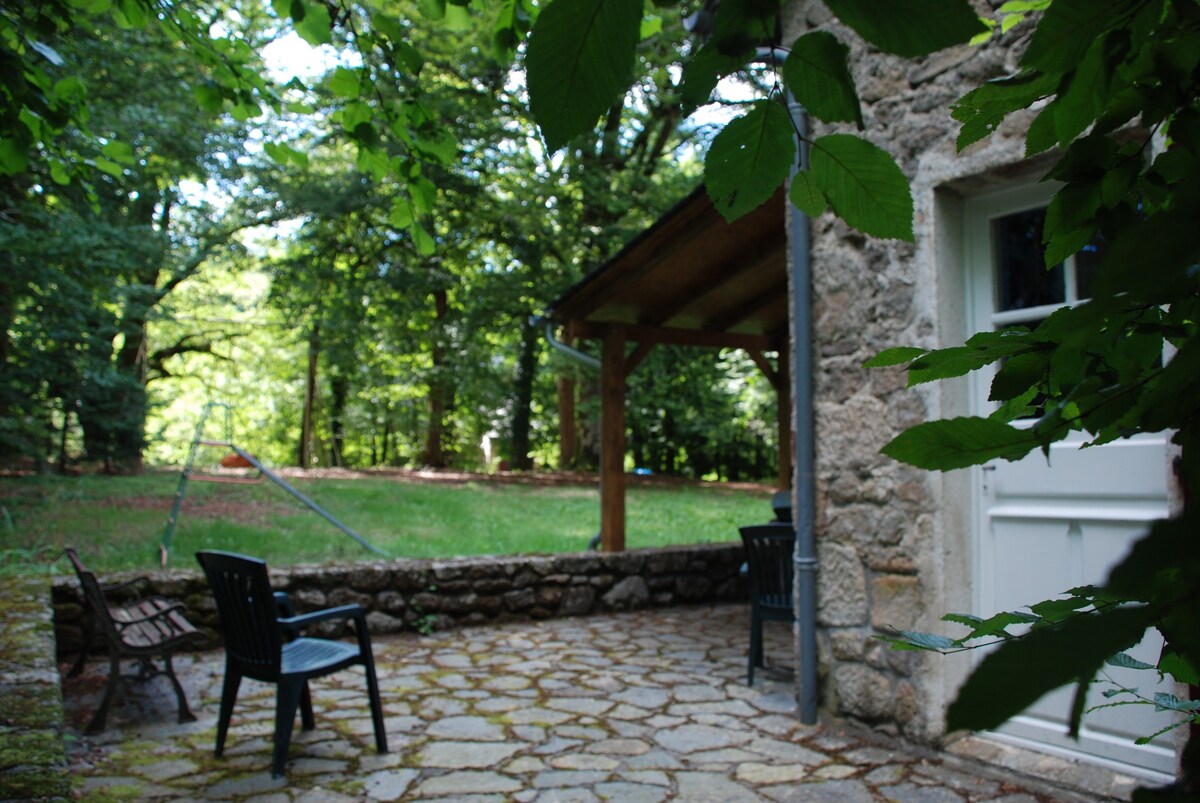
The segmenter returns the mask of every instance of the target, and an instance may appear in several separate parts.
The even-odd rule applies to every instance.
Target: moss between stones
[[[0,627],[0,673],[5,682],[0,685],[0,784],[7,800],[65,798],[71,795],[70,778],[66,770],[66,753],[61,734],[63,712],[55,662],[53,624],[49,616],[51,591],[46,577],[19,576],[0,579],[0,606],[5,612]]]

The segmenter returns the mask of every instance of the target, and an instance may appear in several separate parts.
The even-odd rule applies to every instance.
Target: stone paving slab
[[[299,801],[640,801],[908,801],[914,803],[1053,803],[1085,799],[1063,791],[1020,783],[987,765],[901,745],[842,725],[803,726],[795,716],[792,681],[780,668],[788,665],[792,639],[786,625],[767,628],[768,669],[757,674],[754,688],[745,686],[748,607],[729,605],[684,608],[377,638],[375,648],[391,753],[375,753],[363,675],[355,668],[312,683],[317,728],[294,734],[286,780],[269,776],[275,687],[244,680],[222,759],[212,757],[223,664],[223,653],[177,656],[176,664],[198,722],[175,725],[174,695],[163,678],[129,688],[110,714],[109,731],[95,737],[80,735],[105,683],[106,662],[94,660],[81,677],[63,681],[71,775],[76,797],[91,800],[230,800],[269,803]]]

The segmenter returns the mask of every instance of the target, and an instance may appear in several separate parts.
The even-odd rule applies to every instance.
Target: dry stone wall
[[[962,252],[954,247],[951,220],[940,211],[980,188],[1023,177],[1021,128],[1010,124],[960,156],[955,149],[956,127],[948,108],[969,86],[1013,72],[1026,35],[1020,27],[987,46],[958,48],[915,62],[875,52],[835,21],[821,2],[802,0],[791,5],[785,41],[817,28],[832,30],[851,46],[851,70],[860,90],[865,123],[863,135],[893,155],[912,183],[916,211],[916,244],[865,237],[828,213],[811,222],[814,341],[815,447],[817,468],[818,620],[822,704],[831,710],[923,742],[938,742],[943,734],[943,707],[965,671],[967,662],[892,650],[874,637],[893,628],[939,630],[941,614],[970,607],[969,491],[960,473],[946,476],[914,470],[880,454],[880,448],[905,428],[929,419],[964,414],[965,389],[952,383],[907,389],[905,373],[896,369],[863,369],[863,363],[883,349],[903,345],[935,347],[962,343]],[[812,137],[848,129],[812,121]]]
[[[746,599],[747,587],[739,572],[744,554],[740,542],[601,553],[588,552],[548,556],[476,557],[442,561],[402,560],[335,566],[305,566],[270,571],[274,589],[288,591],[299,613],[353,602],[364,606],[373,634],[436,630],[459,626],[523,619],[539,619],[691,603]],[[153,592],[185,602],[190,620],[208,631],[214,645],[219,638],[219,620],[205,579],[199,569],[155,572],[149,575]],[[59,653],[71,653],[82,647],[83,606],[77,582],[73,576],[56,578],[53,585],[54,612]],[[323,635],[339,635],[344,624],[331,622]],[[115,583],[135,575],[114,574],[104,582]]]

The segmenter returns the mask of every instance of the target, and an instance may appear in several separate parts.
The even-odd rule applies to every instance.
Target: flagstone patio
[[[82,677],[63,681],[73,787],[85,800],[210,799],[255,801],[421,800],[488,801],[890,801],[1042,803],[1096,799],[959,757],[926,751],[836,723],[804,727],[795,716],[792,679],[781,669],[790,663],[791,636],[785,626],[768,627],[768,669],[745,686],[748,607],[724,604],[468,629],[421,636],[384,636],[374,641],[391,753],[375,753],[362,673],[350,670],[312,684],[317,729],[295,733],[286,780],[270,778],[274,686],[244,680],[223,759],[211,755],[224,661],[222,652],[181,656],[176,663],[198,722],[176,725],[174,698],[165,679],[133,686],[111,712],[108,732],[92,738],[80,735],[103,686],[107,663],[94,659]]]

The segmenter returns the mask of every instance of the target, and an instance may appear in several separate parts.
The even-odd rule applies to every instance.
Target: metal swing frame
[[[231,484],[249,484],[261,482],[263,478],[269,479],[366,549],[378,555],[386,556],[385,552],[373,545],[318,504],[261,463],[251,454],[233,443],[233,409],[231,405],[221,402],[209,402],[205,406],[196,427],[185,464],[182,470],[170,512],[164,528],[160,549],[161,565],[165,568],[168,561],[171,544],[189,482],[193,480]],[[197,472],[194,467],[200,447],[218,447],[227,449],[259,473],[254,477],[238,476],[224,476]],[[211,414],[216,407],[223,410],[224,440],[204,439],[205,428]]]

